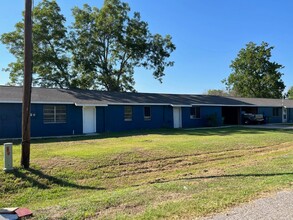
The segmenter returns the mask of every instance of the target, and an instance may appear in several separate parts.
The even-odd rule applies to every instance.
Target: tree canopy
[[[288,99],[293,99],[293,86],[291,86],[287,93],[287,95],[286,95]]]
[[[236,58],[232,62],[230,66],[232,72],[227,79],[223,80],[226,85],[228,90],[232,90],[238,95],[242,97],[269,98],[281,98],[285,87],[284,83],[281,78],[283,74],[279,70],[285,67],[275,62],[270,61],[272,48],[267,42],[262,42],[260,46],[252,42],[251,42],[246,45],[246,48],[241,49]]]
[[[205,93],[208,95],[223,96],[236,96],[233,91],[228,91],[221,89],[210,89]]]
[[[65,26],[66,19],[61,13],[60,8],[55,0],[43,0],[33,9],[33,51],[34,55],[33,62],[33,84],[37,86],[48,87],[71,88],[92,88],[111,91],[134,91],[134,71],[136,67],[142,67],[151,70],[155,79],[162,81],[166,67],[173,66],[174,62],[169,60],[171,53],[176,49],[169,34],[164,37],[159,34],[152,34],[149,30],[148,24],[141,20],[140,12],[135,12],[130,16],[131,9],[129,5],[119,0],[105,0],[104,5],[100,8],[92,7],[86,4],[81,8],[76,7],[72,9],[74,20],[73,24],[69,27]],[[10,63],[6,71],[10,72],[10,76],[11,84],[22,84],[23,76],[23,37],[24,27],[23,20],[15,25],[15,31],[3,34],[0,39],[2,43],[6,45],[9,50],[16,58],[15,62]]]

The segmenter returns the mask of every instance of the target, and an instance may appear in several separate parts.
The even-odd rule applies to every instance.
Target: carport
[[[242,113],[246,112],[244,113],[258,114],[258,107],[243,107],[242,106],[241,111]]]
[[[228,106],[223,106],[222,109],[222,114],[223,124],[226,125],[240,125],[241,123],[240,107]]]

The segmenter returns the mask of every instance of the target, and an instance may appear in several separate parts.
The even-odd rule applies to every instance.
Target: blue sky
[[[175,61],[174,67],[168,68],[162,84],[153,79],[150,71],[137,69],[135,74],[136,90],[140,92],[185,93],[191,93],[200,94],[205,92],[209,89],[222,89],[226,87],[220,82],[229,75],[230,71],[229,65],[241,48],[245,47],[246,43],[252,41],[259,44],[264,40],[274,47],[272,60],[286,66],[281,70],[284,74],[283,79],[287,88],[293,85],[293,12],[293,0],[287,0],[189,0],[124,0],[130,4],[132,11],[140,11],[143,20],[147,21],[152,33],[170,34],[177,48],[170,58]],[[21,14],[24,8],[24,0],[13,0],[5,1],[0,2],[0,34],[14,30],[14,24],[21,19]],[[71,10],[74,6],[81,6],[86,3],[92,6],[101,7],[104,0],[57,0],[69,25],[72,21]],[[5,47],[0,44],[0,85],[8,82],[8,74],[1,70],[14,60]],[[38,4],[39,0],[35,0],[34,4]]]

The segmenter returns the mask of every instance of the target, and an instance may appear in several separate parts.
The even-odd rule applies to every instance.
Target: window
[[[281,116],[281,108],[277,107],[273,108],[273,116],[274,116],[276,117]]]
[[[124,120],[127,121],[132,121],[132,107],[130,106],[125,106],[124,109]]]
[[[199,119],[200,117],[200,107],[191,107],[190,110],[190,118],[193,119]]]
[[[44,105],[43,110],[43,119],[44,123],[66,123],[66,106],[62,105]]]
[[[151,120],[151,107],[149,106],[145,106],[144,109],[144,120]]]

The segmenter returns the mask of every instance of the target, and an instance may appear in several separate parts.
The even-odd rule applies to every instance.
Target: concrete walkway
[[[291,191],[285,191],[279,192],[269,197],[258,199],[250,203],[241,205],[241,206],[232,209],[224,213],[214,215],[214,216],[204,218],[201,220],[293,220],[293,190]]]
[[[293,129],[293,125],[291,124],[266,124],[262,125],[243,125],[243,127],[252,128],[257,128],[272,129],[288,130],[289,130]]]

